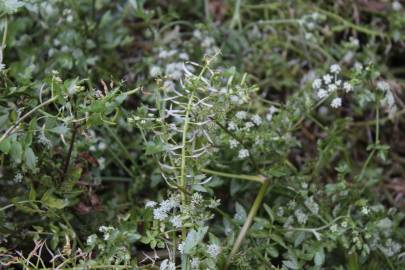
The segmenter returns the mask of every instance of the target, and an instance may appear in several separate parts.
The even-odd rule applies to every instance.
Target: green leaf
[[[8,121],[9,115],[7,112],[6,114],[5,114],[1,116],[0,117],[0,126],[3,127],[4,127],[7,121]]]
[[[32,149],[29,146],[25,151],[25,163],[29,169],[34,170],[36,168],[37,162],[37,158],[34,153]]]
[[[11,148],[11,139],[9,138],[7,138],[1,142],[0,145],[0,151],[1,151],[6,154],[8,154]]]
[[[283,263],[283,265],[289,269],[300,269],[298,264],[296,260],[285,260],[281,262]]]
[[[51,132],[55,133],[59,135],[63,135],[67,133],[69,130],[68,126],[67,128],[63,123],[62,125],[60,125],[49,130]]]
[[[183,245],[183,253],[185,254],[189,254],[193,248],[197,246],[203,239],[208,230],[208,227],[203,227],[198,230],[199,231],[192,230],[188,233]]]
[[[325,260],[325,255],[323,247],[322,249],[321,249],[317,252],[316,253],[314,257],[314,262],[316,266],[322,266],[324,264]]]
[[[54,209],[62,209],[68,205],[68,202],[65,200],[60,199],[56,197],[51,193],[53,192],[52,190],[48,190],[43,196],[41,200],[43,204],[44,204],[48,207]]]
[[[23,150],[21,145],[20,143],[15,141],[11,145],[10,154],[15,163],[21,163],[22,159]]]
[[[146,143],[145,154],[148,155],[157,154],[155,153],[163,152],[165,150],[165,146],[162,144],[149,141],[149,142]]]
[[[242,223],[246,220],[247,216],[247,213],[243,206],[237,202],[236,202],[235,206],[236,210],[236,213],[237,221]]]
[[[73,167],[69,169],[67,173],[67,176],[62,186],[62,190],[66,192],[68,192],[72,190],[75,185],[79,180],[81,176],[82,172],[82,168],[80,167]]]

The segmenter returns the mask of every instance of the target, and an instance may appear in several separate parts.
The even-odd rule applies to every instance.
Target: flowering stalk
[[[186,157],[186,147],[187,133],[189,122],[189,114],[191,109],[191,105],[194,97],[194,93],[192,93],[189,99],[189,100],[186,111],[183,130],[182,138],[182,142],[181,163],[180,178],[180,182],[179,184],[182,189],[186,189],[185,177]],[[181,197],[182,205],[184,206],[186,202],[186,196],[185,192],[181,192]],[[185,240],[186,236],[186,228],[182,226],[182,239]]]

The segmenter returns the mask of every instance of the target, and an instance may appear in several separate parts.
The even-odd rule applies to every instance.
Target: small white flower
[[[179,207],[180,205],[180,196],[176,195],[171,197],[170,198],[168,201],[170,208],[170,209]]]
[[[370,209],[368,207],[364,206],[363,208],[362,206],[361,213],[364,215],[368,215],[370,213]]]
[[[295,216],[298,222],[298,223],[302,224],[306,224],[307,220],[308,220],[308,216],[300,209],[297,209],[294,213]]]
[[[173,91],[175,90],[175,86],[174,82],[170,80],[166,80],[165,82],[164,80],[163,87],[164,89],[168,91]]]
[[[352,91],[353,89],[353,87],[350,83],[346,82],[345,82],[343,86],[343,88],[346,92],[347,93]]]
[[[357,72],[361,72],[363,69],[363,65],[361,63],[357,62],[354,64],[354,68]]]
[[[234,139],[230,139],[232,140],[229,140],[229,144],[231,149],[232,149],[236,148],[239,144],[240,143],[236,140]]]
[[[97,235],[93,234],[91,235],[88,237],[87,237],[86,241],[86,245],[91,246],[92,246],[96,243],[97,239]]]
[[[154,219],[162,221],[166,219],[168,216],[167,211],[166,213],[165,209],[159,208],[157,208],[153,210]]]
[[[215,258],[220,254],[221,250],[221,249],[218,245],[214,244],[209,244],[207,248],[207,252],[211,257]]]
[[[338,64],[334,64],[330,67],[330,71],[335,74],[337,74],[341,72],[341,68]]]
[[[198,39],[201,39],[202,38],[202,34],[201,31],[196,29],[196,30],[193,31],[193,36]]]
[[[342,80],[336,80],[334,84],[339,87],[340,85],[341,87],[342,81]]]
[[[101,151],[104,151],[107,147],[106,143],[102,142],[101,141],[98,145],[98,149]]]
[[[267,115],[266,116],[267,121],[271,122],[269,121],[271,121],[274,114],[277,110],[274,106],[271,106],[268,111],[269,111]]]
[[[20,183],[23,179],[23,175],[21,173],[17,173],[14,177],[13,181],[16,183]]]
[[[296,203],[295,200],[290,200],[287,205],[287,207],[291,210],[295,208],[296,207]]]
[[[150,76],[152,77],[156,77],[160,75],[161,75],[161,68],[158,66],[152,66],[150,69]]]
[[[330,230],[332,233],[336,233],[338,231],[338,227],[337,224],[333,224],[330,228]]]
[[[239,119],[243,120],[244,119],[247,117],[247,113],[244,111],[240,111],[238,112],[237,112],[235,116]]]
[[[166,75],[174,80],[178,80],[182,77],[183,73],[183,64],[181,63],[177,63],[177,62],[175,63],[171,63],[167,65],[165,69],[165,73]]]
[[[158,204],[154,201],[147,201],[145,205],[145,208],[153,208]]]
[[[244,102],[240,99],[240,97],[236,95],[235,95],[231,95],[230,98],[231,103],[239,105],[242,105],[240,104]]]
[[[198,258],[192,258],[191,261],[191,266],[192,270],[198,270],[200,265],[200,259]]]
[[[248,130],[250,130],[250,128],[254,127],[254,124],[251,122],[246,122],[245,124],[245,128]]]
[[[173,216],[170,220],[171,224],[175,227],[177,228],[181,228],[182,227],[182,223],[181,216],[177,215],[175,216]],[[180,245],[179,246],[180,248]]]
[[[241,159],[243,159],[249,156],[249,151],[246,149],[241,149],[239,152],[238,157]]]
[[[0,63],[0,71],[4,70],[6,66],[4,65],[6,64]]]
[[[189,60],[189,55],[186,53],[184,52],[179,54],[179,58],[183,60],[187,60],[185,61]]]
[[[257,115],[252,116],[251,119],[253,122],[254,123],[258,126],[262,123],[262,120],[260,116],[256,114]]]
[[[385,81],[378,81],[377,84],[377,89],[378,89],[385,92],[390,91],[390,85]]]
[[[344,220],[341,224],[342,227],[345,228],[348,226],[347,222],[345,221]]]
[[[392,6],[393,10],[398,11],[400,11],[402,8],[402,6],[400,2],[398,1],[394,1],[392,4]]]
[[[329,86],[328,84],[328,92],[330,93],[336,91],[338,87],[336,87],[338,86],[334,84],[330,84]]]
[[[277,216],[282,217],[284,214],[284,208],[283,207],[279,207],[276,213]]]
[[[203,197],[200,193],[196,192],[197,193],[193,193],[191,199],[191,203],[193,206],[197,206],[202,204],[203,202]]]
[[[179,243],[178,246],[178,251],[181,253],[179,254],[183,254],[184,246],[184,244],[183,243]]]
[[[233,131],[238,129],[237,125],[233,122],[232,121],[228,123],[228,129],[229,131]]]
[[[98,90],[96,90],[94,94],[97,99],[100,99],[104,97],[104,95],[102,91]]]
[[[337,97],[333,99],[330,106],[333,108],[337,108],[341,107],[342,103],[342,99],[338,97]]]
[[[328,91],[327,91],[324,89],[319,89],[318,93],[315,95],[319,96],[317,97],[321,99],[327,96],[328,95]]]
[[[176,268],[175,263],[173,262],[171,262],[167,259],[166,259],[162,261],[160,265],[160,270],[175,270]]]
[[[313,89],[315,90],[320,88],[322,84],[322,80],[318,78],[314,80],[312,84]]]
[[[323,76],[323,81],[324,79],[325,84],[330,84],[331,83],[333,78],[330,74],[327,74]]]
[[[101,157],[97,159],[98,165],[99,165],[99,169],[101,170],[105,169],[106,161],[104,157]]]
[[[311,197],[307,198],[304,202],[305,206],[314,214],[318,214],[319,210],[319,205],[314,201],[313,197]]]
[[[355,47],[358,47],[360,43],[358,39],[353,37],[350,37],[350,44]]]

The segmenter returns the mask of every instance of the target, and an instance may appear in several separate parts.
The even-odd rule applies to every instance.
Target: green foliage
[[[9,269],[139,269],[183,270],[214,269],[402,269],[404,264],[404,167],[403,149],[404,121],[404,24],[403,8],[399,1],[332,2],[324,1],[186,1],[84,0],[80,1],[2,0],[0,6],[0,266]]]

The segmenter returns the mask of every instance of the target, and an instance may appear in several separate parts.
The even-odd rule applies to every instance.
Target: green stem
[[[225,266],[224,270],[228,269],[233,258],[239,250],[240,247],[247,234],[248,230],[250,227],[261,205],[270,183],[269,179],[267,179],[261,186],[259,191],[253,204],[250,210],[247,218],[234,244]]]
[[[191,108],[191,105],[194,97],[194,93],[192,93],[189,99],[186,111],[182,136],[182,143],[181,160],[180,179],[179,186],[183,188],[184,189],[186,189],[185,177],[186,161],[186,148],[187,136],[189,121],[189,116]],[[186,202],[186,194],[182,191],[181,194],[182,205],[185,206]],[[186,236],[186,229],[184,226],[182,229],[182,239],[185,240]]]
[[[329,17],[336,19],[336,20],[341,22],[344,25],[360,32],[370,35],[375,36],[375,35],[379,36],[386,37],[386,34],[383,33],[375,30],[369,29],[365,27],[358,25],[355,24],[349,21],[334,13],[315,7],[319,12],[323,13]]]
[[[6,46],[7,35],[8,29],[8,23],[7,16],[5,19],[4,30],[3,34],[2,43],[0,50],[3,52],[3,51]],[[0,62],[1,64],[1,60]]]
[[[262,176],[247,175],[241,174],[235,174],[220,172],[204,168],[199,171],[209,174],[230,178],[246,180],[251,181],[258,182],[262,184],[265,182],[266,178]]]

